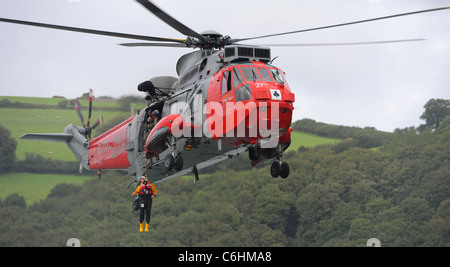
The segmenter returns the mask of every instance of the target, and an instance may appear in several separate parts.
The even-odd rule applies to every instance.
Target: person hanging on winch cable
[[[148,232],[148,227],[149,227],[151,211],[152,201],[155,197],[157,193],[156,187],[148,181],[147,177],[143,176],[140,179],[140,183],[132,194],[132,196],[139,195],[140,203],[140,216],[139,220],[140,224],[140,232],[143,232],[143,228],[144,216],[146,220],[145,232]]]

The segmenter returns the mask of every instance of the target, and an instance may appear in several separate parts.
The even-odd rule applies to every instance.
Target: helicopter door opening
[[[176,100],[175,98],[171,104],[170,102],[169,114],[179,114],[183,117],[184,121],[189,121],[191,116],[191,114],[188,114],[184,111],[186,111],[187,103],[185,102],[187,97],[187,92],[184,93],[176,97]],[[190,88],[190,90],[193,90],[193,88]]]
[[[148,135],[152,129],[155,124],[155,121],[149,115],[149,108],[146,108],[141,112],[137,115],[139,116],[137,122],[137,129],[139,129],[138,136],[138,152],[143,152],[144,150],[144,146],[146,138],[147,140]]]

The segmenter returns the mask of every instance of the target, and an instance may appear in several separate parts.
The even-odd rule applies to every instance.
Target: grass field
[[[63,100],[67,100],[70,101],[70,99],[59,98],[55,98],[33,97],[28,97],[8,96],[0,96],[0,101],[4,99],[8,99],[9,101],[13,103],[17,102],[31,104],[37,104],[46,105],[57,106],[59,102]],[[95,107],[108,107],[112,108],[117,107],[117,102],[95,101],[95,97],[93,105]],[[80,99],[79,101],[82,107],[86,107],[86,109],[89,105],[89,101]],[[70,108],[72,106],[66,105]]]
[[[296,151],[299,147],[303,146],[308,147],[313,147],[318,145],[327,144],[334,144],[340,142],[342,140],[323,137],[307,133],[300,132],[296,131],[292,131],[291,134],[291,144],[287,151],[295,150]]]
[[[10,101],[11,102],[18,102],[30,104],[34,104],[53,105],[57,106],[59,102],[65,99],[59,98],[53,98],[33,97],[26,97],[6,96],[0,96],[0,101],[4,99],[6,99]]]
[[[15,173],[8,174],[0,175],[0,199],[5,199],[8,195],[16,193],[25,197],[28,206],[42,199],[44,199],[57,184],[64,183],[80,185],[87,179],[96,179],[96,175],[91,177],[87,176],[60,175],[42,174]]]

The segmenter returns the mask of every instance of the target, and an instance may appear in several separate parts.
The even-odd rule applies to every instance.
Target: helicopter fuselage
[[[168,154],[175,158],[183,156],[183,167],[191,168],[211,159],[226,154],[227,158],[250,149],[257,151],[257,157],[250,158],[253,165],[281,154],[290,144],[291,121],[295,96],[291,91],[282,70],[268,63],[268,58],[236,57],[227,58],[223,50],[203,50],[188,54],[179,59],[177,70],[181,74],[179,79],[153,79],[155,88],[160,89],[160,94],[152,90],[147,91],[147,105],[145,109],[98,137],[90,141],[88,165],[90,169],[126,169],[137,178],[146,173],[153,182],[177,174],[180,170],[168,170],[164,164]]]

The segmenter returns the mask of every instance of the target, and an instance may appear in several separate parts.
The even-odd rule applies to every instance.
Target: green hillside
[[[58,184],[66,183],[69,184],[81,185],[85,180],[95,178],[96,176],[93,177],[89,176],[62,175],[56,174],[42,174],[20,173],[9,173],[7,174],[0,175],[0,199],[5,199],[7,196],[15,193],[21,195],[25,198],[27,205],[30,205],[45,199],[53,188]]]
[[[66,100],[68,101],[66,108],[73,108],[68,103],[72,100],[61,97],[54,97],[50,98],[46,97],[34,97],[4,96],[0,96],[0,101],[8,101],[12,103],[16,103],[16,102],[20,103],[37,105],[58,106],[61,101]],[[95,99],[94,105],[94,109],[97,108],[113,108],[117,107],[117,100],[111,99]],[[78,99],[82,107],[86,108],[90,105],[88,99]]]
[[[296,131],[295,130],[291,132],[291,144],[287,150],[287,151],[298,150],[298,148],[302,146],[309,147],[314,147],[318,145],[331,144],[335,144],[340,142],[343,141],[338,139],[332,138],[322,137],[320,136],[308,133]]]

